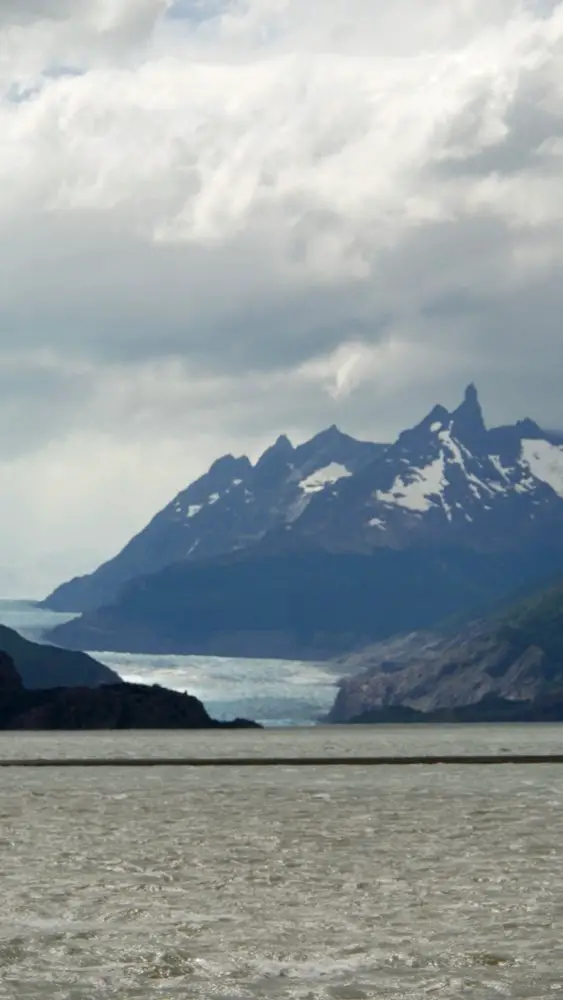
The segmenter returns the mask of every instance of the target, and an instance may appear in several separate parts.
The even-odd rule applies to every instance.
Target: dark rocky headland
[[[240,718],[226,723],[211,718],[203,705],[196,697],[159,687],[121,682],[101,685],[97,687],[56,687],[29,690],[24,687],[13,659],[5,651],[0,651],[0,730],[112,730],[135,729],[211,729],[262,728],[256,723]]]

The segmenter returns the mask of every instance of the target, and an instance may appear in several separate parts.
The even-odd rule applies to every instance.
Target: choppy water
[[[0,770],[0,863],[2,894],[0,913],[0,998],[76,1000],[200,997],[329,1000],[452,998],[548,998],[563,992],[563,768],[547,765],[490,767],[243,769],[193,771],[181,769]],[[83,753],[179,752],[272,752],[273,747],[303,753],[334,749],[360,753],[367,745],[430,749],[453,739],[462,749],[560,747],[563,728],[509,726],[416,730],[331,730],[210,734],[158,734],[2,735],[0,755]]]

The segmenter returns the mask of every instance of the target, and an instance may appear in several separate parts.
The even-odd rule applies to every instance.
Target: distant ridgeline
[[[49,637],[61,645],[83,649],[319,659],[330,657],[396,634],[432,628],[447,619],[483,614],[514,592],[531,590],[563,569],[563,436],[544,431],[530,419],[491,429],[486,428],[475,387],[469,386],[461,405],[452,412],[440,405],[391,444],[360,442],[332,427],[295,448],[284,435],[253,465],[246,457],[225,456],[169,503],[119,554],[90,574],[61,585],[44,602],[50,609],[79,612],[82,616],[54,629]]]
[[[42,689],[74,685],[93,688],[103,684],[121,684],[121,679],[115,672],[85,653],[58,648],[25,639],[14,630],[4,625],[0,625],[0,655],[8,672],[10,662],[18,677],[18,686],[22,683],[26,689]]]

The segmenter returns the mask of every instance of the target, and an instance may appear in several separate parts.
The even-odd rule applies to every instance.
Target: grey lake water
[[[119,1000],[196,997],[331,1000],[450,998],[547,998],[563,993],[563,769],[555,765],[472,767],[443,766],[395,768],[331,767],[223,768],[192,770],[183,767],[0,769],[0,863],[2,894],[0,913],[0,999]],[[355,753],[459,748],[470,750],[561,749],[562,730],[555,726],[471,726],[438,728],[312,729],[200,734],[2,734],[0,756],[187,754]]]
[[[0,768],[0,1000],[167,1000],[171,998],[248,998],[308,1000],[504,998],[545,1000],[563,994],[563,767],[548,765],[369,767],[333,765],[325,766],[188,769],[181,767]],[[0,758],[176,756],[310,756],[445,753],[562,752],[563,726],[305,727],[252,731],[92,733],[0,733]],[[279,667],[278,681],[259,695],[267,718],[278,723],[286,716],[308,722],[333,680],[308,665]],[[229,661],[214,663],[154,665],[161,684],[167,669],[192,671],[221,705],[221,674],[228,675]],[[38,638],[41,630],[33,611],[24,605],[2,611],[5,621]],[[244,680],[242,700],[258,697],[245,672],[261,666],[237,663],[232,667]],[[151,680],[150,665],[129,659],[128,670]]]

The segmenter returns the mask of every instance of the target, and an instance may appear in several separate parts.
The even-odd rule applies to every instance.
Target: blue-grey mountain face
[[[112,685],[121,683],[119,676],[112,670],[83,653],[64,649],[57,649],[52,646],[33,642],[20,635],[14,630],[4,625],[0,625],[0,657],[9,657],[13,661],[20,681],[26,689],[47,689],[61,687],[72,687],[95,688],[104,685]]]
[[[255,464],[228,456],[215,463],[207,474],[182,493],[115,558],[90,576],[62,586],[47,602],[53,607],[87,609],[81,618],[53,630],[53,641],[81,648],[158,652],[196,652],[243,656],[324,657],[366,641],[436,624],[448,616],[480,611],[514,591],[537,584],[563,567],[563,438],[544,432],[530,420],[488,430],[473,386],[469,387],[461,404],[453,413],[438,405],[420,424],[402,433],[394,444],[387,446],[360,443],[331,428],[296,449],[283,435]]]
[[[247,457],[235,458],[229,454],[215,461],[206,474],[186,488],[111,560],[89,575],[71,580],[56,589],[44,603],[53,610],[78,611],[90,610],[111,601],[124,583],[138,576],[154,572],[180,560],[199,561],[253,546],[277,526],[290,524],[301,516],[314,496],[330,490],[340,479],[352,476],[375,460],[384,451],[385,446],[357,441],[332,427],[295,449],[285,436],[281,436],[253,466]]]

